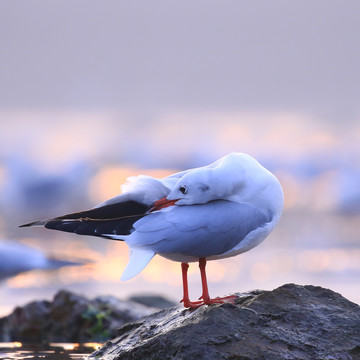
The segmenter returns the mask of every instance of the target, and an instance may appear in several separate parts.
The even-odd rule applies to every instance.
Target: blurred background
[[[270,289],[291,282],[329,287],[355,302],[360,303],[360,185],[360,69],[359,31],[360,3],[355,0],[346,1],[320,0],[309,2],[294,0],[225,1],[199,0],[171,1],[65,0],[48,2],[33,0],[23,2],[4,0],[0,4],[0,238],[28,245],[49,256],[85,264],[81,266],[68,266],[49,272],[38,270],[4,278],[0,283],[0,315],[5,315],[14,307],[35,299],[51,298],[61,288],[92,296],[110,294],[124,298],[134,294],[157,293],[176,301],[182,298],[180,264],[156,257],[140,275],[125,283],[119,280],[128,258],[128,249],[125,243],[35,228],[17,228],[23,223],[89,208],[119,193],[121,184],[131,175],[144,174],[162,177],[176,171],[207,164],[232,151],[249,153],[277,175],[284,188],[286,202],[283,217],[277,228],[260,246],[240,256],[207,264],[210,293],[215,296],[257,288]],[[190,267],[190,293],[194,300],[201,292],[197,264]]]

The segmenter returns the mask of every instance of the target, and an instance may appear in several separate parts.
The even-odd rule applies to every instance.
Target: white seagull
[[[211,299],[208,291],[205,268],[207,260],[215,260],[234,256],[247,251],[258,245],[268,236],[280,219],[284,200],[282,188],[276,177],[249,155],[242,153],[232,153],[209,165],[180,172],[161,179],[142,175],[129,178],[127,183],[123,185],[121,194],[98,205],[93,209],[70,214],[51,219],[29,223],[21,226],[42,226],[52,229],[125,241],[131,249],[130,260],[122,275],[121,280],[128,280],[142,271],[153,257],[157,254],[171,260],[181,262],[183,282],[183,302],[185,307],[195,308],[205,304],[235,302],[235,296]],[[199,261],[202,284],[202,295],[198,301],[191,302],[189,298],[187,277],[188,263]]]

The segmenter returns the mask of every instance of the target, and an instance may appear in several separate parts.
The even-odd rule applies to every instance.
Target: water
[[[12,342],[10,343],[0,343],[0,359],[3,360],[27,359],[38,360],[61,360],[84,359],[95,350],[99,348],[102,344],[94,343],[79,344],[73,343],[51,343],[46,345],[34,344],[24,344],[17,342]]]

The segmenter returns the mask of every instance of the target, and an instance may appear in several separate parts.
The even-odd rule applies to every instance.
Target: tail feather
[[[36,221],[24,224],[19,226],[20,227],[25,227],[40,226],[45,226],[45,225],[47,221],[48,220],[42,220],[40,221]]]
[[[57,230],[74,233],[81,235],[86,235],[97,236],[107,238],[112,238],[106,234],[119,235],[127,235],[131,232],[133,223],[145,215],[134,216],[114,219],[115,220],[90,219],[86,218],[77,220],[50,220],[44,224],[45,228]]]
[[[137,220],[146,215],[149,206],[130,200],[132,201],[127,201],[103,206],[84,211],[73,213],[47,220],[37,221],[22,225],[19,227],[40,226],[44,226],[45,228],[85,235],[89,235],[110,238],[105,234],[124,235],[128,235],[132,230],[132,226]]]
[[[126,267],[121,277],[121,280],[125,281],[130,279],[132,278],[141,272],[147,265],[154,256],[155,254],[153,251],[141,248],[131,248],[131,256],[129,262]]]
[[[53,220],[67,220],[74,219],[74,220],[87,218],[99,220],[101,219],[104,220],[114,219],[131,216],[143,214],[148,210],[149,206],[132,200],[128,200],[130,201],[125,201],[102,206],[93,208],[93,209],[73,213],[58,217]]]

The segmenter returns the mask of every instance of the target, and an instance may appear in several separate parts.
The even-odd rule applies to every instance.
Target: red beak
[[[150,212],[157,211],[164,208],[174,205],[176,204],[174,203],[178,201],[178,199],[173,200],[169,200],[165,197],[164,197],[160,199],[156,201],[155,201],[152,207],[149,211]]]

